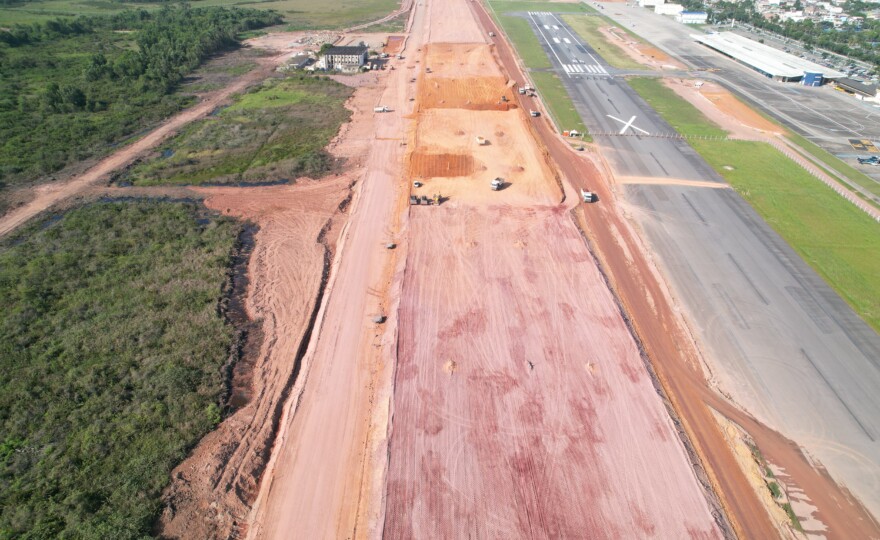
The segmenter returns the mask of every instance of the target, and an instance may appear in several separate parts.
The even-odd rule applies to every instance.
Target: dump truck
[[[503,185],[503,179],[499,177],[498,177],[493,180],[492,181],[490,185],[492,190],[496,191],[500,190]]]
[[[489,143],[488,142],[484,137],[478,136],[477,135],[476,140],[477,145],[482,146],[486,145]]]
[[[520,87],[519,89],[518,87],[518,92],[520,95],[524,95],[526,94],[526,90],[524,87]]]
[[[588,191],[584,189],[581,189],[581,193],[582,199],[584,203],[591,203],[597,200],[596,194],[592,192]]]
[[[374,112],[379,113],[386,112],[390,112],[390,109],[386,106],[376,106],[378,107],[374,107]]]

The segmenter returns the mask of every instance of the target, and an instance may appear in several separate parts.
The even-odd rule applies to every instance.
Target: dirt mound
[[[513,90],[506,85],[506,79],[499,77],[479,77],[457,78],[424,77],[419,84],[419,104],[421,108],[448,108],[474,110],[495,110],[506,111],[517,107],[513,102]]]
[[[459,177],[471,175],[474,171],[474,161],[472,156],[468,154],[458,154],[448,153],[432,154],[422,150],[412,153],[410,160],[410,176],[415,177]]]

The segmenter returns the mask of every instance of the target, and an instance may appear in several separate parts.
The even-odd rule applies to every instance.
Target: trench
[[[232,252],[229,268],[218,308],[218,314],[234,328],[233,338],[223,370],[224,385],[218,401],[226,418],[249,402],[252,396],[252,383],[253,369],[260,352],[263,338],[261,321],[250,319],[245,306],[249,282],[248,269],[250,258],[255,246],[255,236],[259,229],[257,225],[247,222],[242,227]]]

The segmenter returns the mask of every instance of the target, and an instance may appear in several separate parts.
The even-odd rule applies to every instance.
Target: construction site
[[[196,198],[217,213],[247,221],[255,229],[244,308],[261,339],[237,385],[242,404],[195,447],[172,473],[157,531],[167,538],[732,538],[880,537],[877,522],[852,494],[790,440],[737,406],[715,385],[692,319],[668,283],[669,266],[660,265],[641,226],[650,216],[624,197],[630,186],[675,186],[719,192],[730,187],[708,179],[614,173],[596,146],[574,145],[553,122],[517,56],[485,4],[477,0],[406,0],[387,19],[408,14],[404,31],[370,37],[360,26],[333,38],[339,43],[370,38],[383,46],[383,67],[360,74],[328,76],[355,89],[345,105],[352,115],[326,149],[341,165],[328,176],[276,185],[130,188],[99,186],[97,180],[143,155],[169,134],[255,82],[257,75],[217,93],[196,112],[185,113],[68,183],[42,191],[36,202],[0,219],[2,235],[63,199],[81,194]],[[742,138],[774,135],[775,126],[712,82],[698,89],[682,79],[665,84]],[[301,50],[306,36],[279,32],[250,42],[275,54],[261,65],[261,77]],[[768,493],[767,474],[789,486],[807,529],[796,529]],[[632,48],[627,54],[668,68],[681,66],[660,51]],[[611,39],[626,41],[621,34],[601,30]]]

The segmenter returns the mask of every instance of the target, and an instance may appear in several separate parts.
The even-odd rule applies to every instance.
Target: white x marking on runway
[[[623,135],[628,128],[631,128],[640,132],[646,135],[650,134],[646,131],[633,125],[633,123],[637,116],[633,116],[627,121],[617,118],[611,115],[606,115],[606,116],[625,125],[623,127],[618,134]]]

